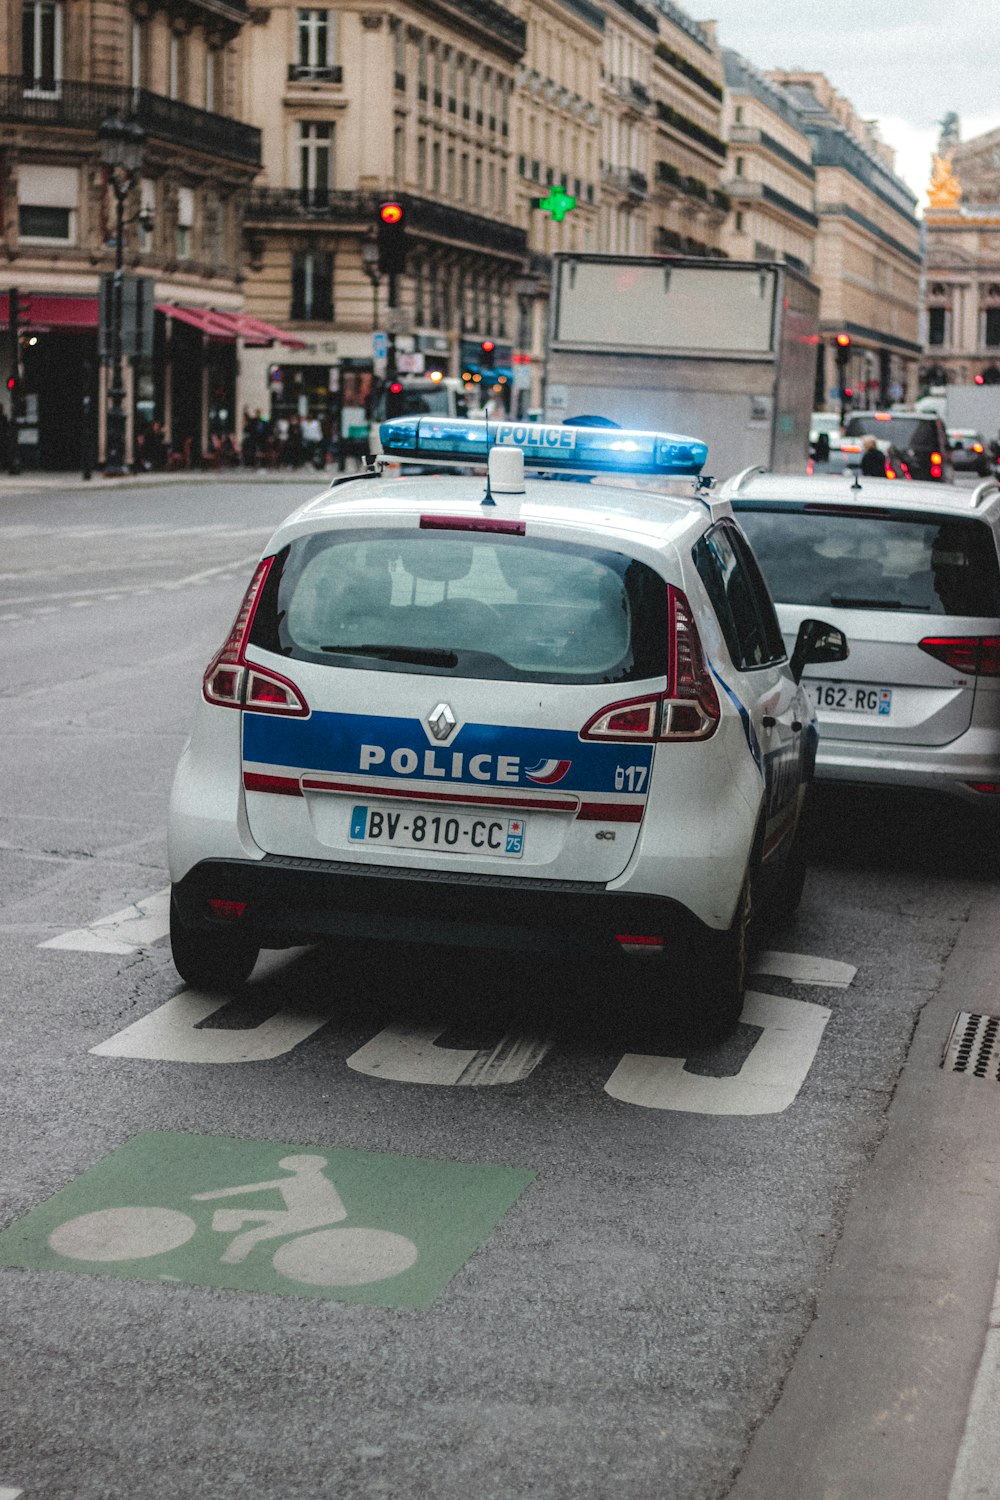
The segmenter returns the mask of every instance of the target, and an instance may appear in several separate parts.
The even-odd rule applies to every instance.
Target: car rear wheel
[[[193,928],[184,924],[177,907],[176,901],[172,896],[170,908],[170,940],[173,963],[180,977],[193,988],[220,993],[229,993],[239,988],[248,978],[259,956],[260,946],[243,933],[224,930],[209,930]]]
[[[682,994],[674,998],[670,1010],[670,1022],[687,1038],[703,1042],[720,1040],[730,1033],[739,1021],[743,1007],[749,971],[754,881],[747,875],[732,923],[727,931],[703,935],[691,944],[687,958]]]

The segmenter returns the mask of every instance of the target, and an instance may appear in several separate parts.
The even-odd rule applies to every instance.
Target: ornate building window
[[[61,85],[63,62],[63,7],[59,0],[24,0],[22,16],[22,73],[26,88],[33,93],[58,94]]]
[[[331,322],[333,315],[333,257],[331,253],[309,250],[293,252],[292,261],[292,290],[291,317],[296,320]]]
[[[297,43],[296,74],[300,77],[323,77],[334,63],[334,49],[333,14],[325,8],[300,8],[297,17]]]
[[[300,191],[303,203],[308,206],[325,207],[329,200],[329,192],[333,184],[333,164],[332,157],[334,138],[334,127],[332,123],[302,121],[299,126],[300,162]]]

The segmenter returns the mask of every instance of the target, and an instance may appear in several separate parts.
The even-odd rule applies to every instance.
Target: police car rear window
[[[287,657],[345,668],[497,680],[557,683],[613,683],[662,677],[666,672],[667,586],[662,577],[643,563],[614,551],[494,534],[406,530],[315,535],[297,540],[277,555],[254,618],[251,644]]]
[[[931,615],[994,617],[1000,614],[1000,571],[992,533],[984,523],[971,519],[903,513],[872,516],[825,508],[815,510],[769,509],[762,503],[736,503],[739,522],[749,538],[775,600],[781,603],[918,612]]]

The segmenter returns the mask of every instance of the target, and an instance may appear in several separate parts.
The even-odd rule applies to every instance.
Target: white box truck
[[[951,385],[918,400],[915,407],[939,416],[948,430],[972,430],[982,433],[988,443],[1000,437],[1000,384],[966,385]]]
[[[755,463],[777,472],[805,472],[815,379],[819,322],[819,289],[798,271],[781,262],[559,253],[554,258],[547,342],[545,420],[558,421],[582,415],[599,416],[633,428],[672,431],[698,437],[709,444],[706,472],[722,478]]]

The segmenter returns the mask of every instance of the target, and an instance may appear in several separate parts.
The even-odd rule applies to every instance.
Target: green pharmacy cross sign
[[[535,207],[548,212],[556,222],[562,222],[568,212],[576,208],[577,204],[576,198],[565,191],[558,183],[551,187],[548,197],[535,199]]]

